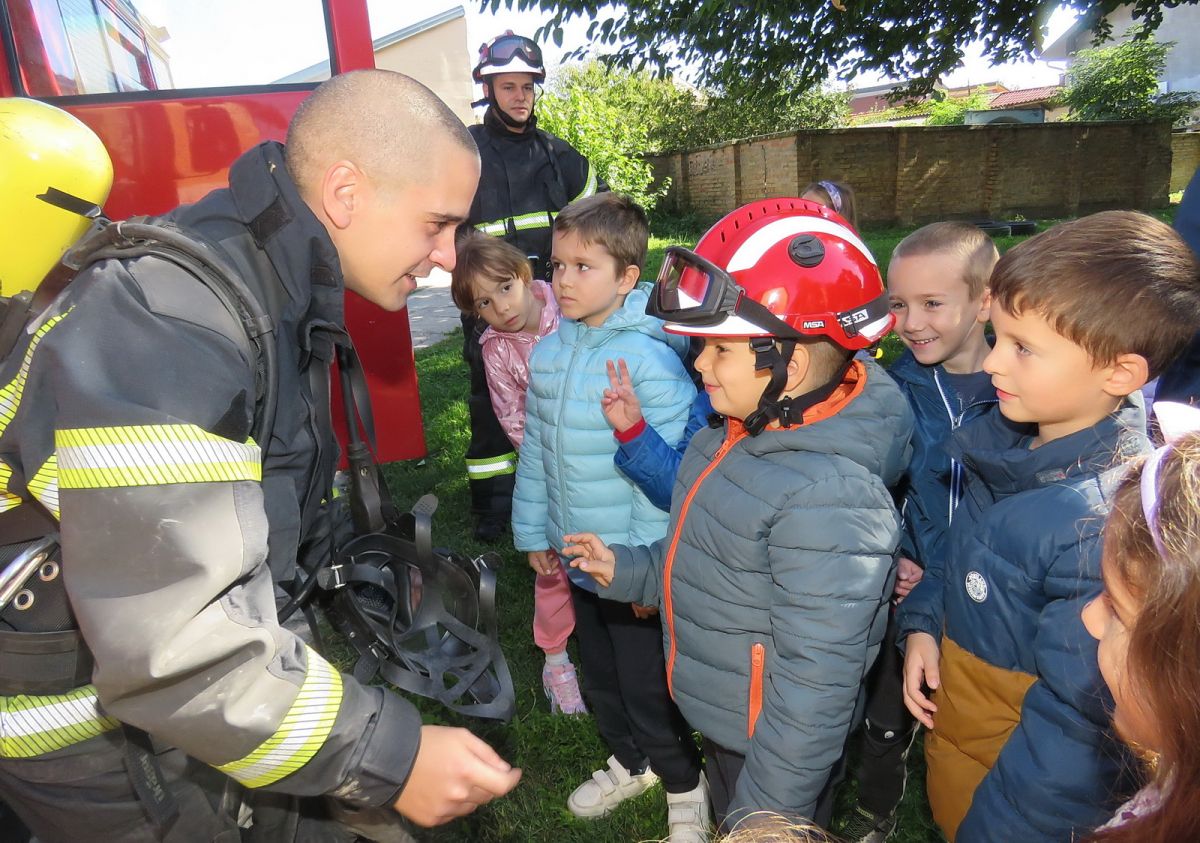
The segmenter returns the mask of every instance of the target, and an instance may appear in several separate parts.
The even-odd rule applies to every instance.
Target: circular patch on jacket
[[[965,588],[970,598],[976,602],[981,603],[985,601],[988,595],[988,588],[987,583],[983,575],[976,571],[971,571],[966,575],[965,582]]]

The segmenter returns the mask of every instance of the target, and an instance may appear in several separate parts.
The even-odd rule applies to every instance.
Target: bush
[[[1067,85],[1060,99],[1070,108],[1069,120],[1168,120],[1174,123],[1184,120],[1190,112],[1200,106],[1200,97],[1194,92],[1159,93],[1159,81],[1164,71],[1166,58],[1176,42],[1156,43],[1138,26],[1126,32],[1127,41],[1115,45],[1081,50],[1067,74]]]
[[[610,73],[600,63],[565,69],[544,92],[537,104],[539,127],[568,141],[587,157],[612,190],[626,194],[650,211],[670,186],[666,181],[654,188],[651,167],[641,156],[652,146],[651,133],[653,123],[644,115],[670,112],[679,104],[672,91],[661,85],[651,85],[638,74],[623,71]]]
[[[822,88],[802,89],[793,73],[771,87],[736,86],[718,91],[700,90],[645,72],[609,68],[599,60],[562,69],[543,94],[538,104],[539,124],[546,130],[569,141],[589,158],[612,189],[629,194],[650,211],[666,191],[667,183],[653,187],[652,173],[642,156],[659,151],[693,148],[748,137],[803,128],[830,128],[847,124],[849,93],[829,91]]]

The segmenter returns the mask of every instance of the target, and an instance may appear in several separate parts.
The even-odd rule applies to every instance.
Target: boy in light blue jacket
[[[669,517],[613,465],[617,442],[601,409],[601,398],[609,383],[606,361],[623,357],[628,363],[645,419],[670,442],[681,439],[696,390],[682,363],[688,338],[667,336],[660,320],[646,315],[647,292],[636,287],[649,240],[646,214],[627,197],[605,192],[568,205],[553,224],[553,288],[563,314],[558,331],[545,337],[531,353],[525,440],[522,445],[513,504],[513,534],[517,549],[527,551],[531,567],[540,575],[552,575],[558,567],[563,534],[587,531],[617,543],[648,544],[664,537]],[[613,757],[570,795],[567,805],[575,816],[597,818],[661,780],[667,793],[671,843],[699,843],[707,838],[707,791],[692,733],[669,698],[657,610],[598,598],[592,578],[570,567],[584,694]]]

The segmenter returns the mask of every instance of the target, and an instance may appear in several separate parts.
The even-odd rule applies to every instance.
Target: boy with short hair
[[[573,563],[605,585],[601,596],[661,605],[665,620],[663,641],[673,696],[690,723],[701,732],[716,819],[730,826],[764,810],[827,821],[832,807],[830,779],[853,721],[860,686],[882,640],[900,526],[888,486],[897,482],[906,463],[913,416],[894,383],[875,363],[851,358],[886,334],[893,322],[877,267],[860,238],[829,210],[798,199],[770,199],[742,207],[717,223],[692,251],[670,248],[652,303],[673,333],[704,337],[705,345],[695,364],[720,421],[693,436],[676,476],[669,538],[649,546],[611,545],[592,534],[566,535]]]
[[[905,643],[904,688],[907,707],[927,728],[928,793],[935,819],[951,841],[1063,841],[1105,821],[1117,800],[1123,758],[1110,738],[1110,719],[1097,662],[1096,644],[1080,621],[1081,608],[1101,590],[1099,541],[1110,470],[1124,457],[1145,448],[1145,419],[1139,389],[1183,349],[1200,317],[1200,271],[1195,258],[1169,226],[1142,213],[1105,212],[1059,225],[1015,247],[1000,259],[990,280],[995,345],[983,364],[997,391],[998,407],[952,434],[950,452],[965,467],[965,493],[951,525],[944,565],[930,564],[922,581],[900,607],[899,638]]]
[[[452,299],[464,314],[480,318],[489,326],[478,339],[490,399],[495,416],[515,449],[520,449],[524,436],[526,415],[525,402],[529,379],[529,356],[540,341],[558,328],[559,310],[549,283],[533,278],[530,261],[520,250],[503,240],[473,231],[458,238],[450,291]],[[587,714],[574,668],[565,647],[576,623],[567,574],[559,567],[552,575],[536,577],[534,590],[533,639],[546,656],[542,674],[544,688],[552,713]]]
[[[991,349],[984,332],[990,311],[988,279],[999,257],[991,238],[974,225],[966,222],[937,222],[915,230],[894,247],[886,280],[897,334],[907,350],[888,368],[915,414],[912,460],[898,489],[903,525],[894,602],[898,605],[920,580],[926,564],[941,564],[948,528],[962,491],[962,466],[947,455],[944,448],[953,430],[995,404],[995,390],[981,364]],[[891,611],[881,654],[868,680],[866,712],[858,771],[858,804],[841,834],[852,843],[881,842],[896,825],[895,811],[903,795],[906,779],[906,758],[916,724],[903,702],[902,657],[895,645],[895,610]]]
[[[682,435],[695,390],[681,360],[687,349],[686,339],[665,335],[661,321],[645,314],[647,293],[636,288],[649,239],[645,212],[627,197],[606,192],[571,204],[555,219],[552,251],[553,287],[562,315],[558,330],[542,339],[531,353],[526,425],[514,492],[513,531],[516,547],[527,552],[531,567],[544,577],[558,569],[563,533],[593,530],[614,541],[652,542],[664,536],[668,517],[614,467],[615,440],[601,409],[601,396],[608,385],[607,360],[621,356],[631,364],[646,420],[674,442]],[[567,807],[577,816],[596,819],[662,779],[669,803],[670,843],[701,843],[705,840],[707,793],[694,740],[667,693],[659,619],[644,607],[599,598],[589,576],[570,570],[584,693],[601,734],[613,753],[608,763],[572,792]]]

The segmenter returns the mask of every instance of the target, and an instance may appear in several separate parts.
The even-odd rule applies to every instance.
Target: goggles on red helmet
[[[781,338],[800,339],[807,336],[831,337],[833,326],[839,326],[851,347],[865,348],[876,340],[859,335],[860,330],[890,317],[890,301],[886,292],[858,307],[842,312],[806,312],[804,318],[796,327],[777,317],[767,306],[747,296],[744,290],[727,271],[686,248],[668,247],[653,293],[647,305],[647,313],[677,326],[675,332],[694,335],[753,336],[768,335]],[[797,235],[789,245],[789,253],[800,267],[809,262],[819,262],[823,253],[820,241],[808,235]]]

